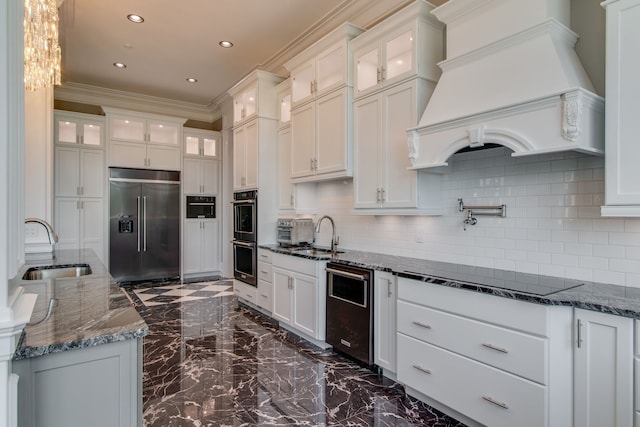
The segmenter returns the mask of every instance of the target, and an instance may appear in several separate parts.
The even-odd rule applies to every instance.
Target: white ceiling
[[[72,82],[204,105],[208,105],[256,67],[283,74],[282,63],[311,44],[332,28],[347,20],[363,27],[372,26],[382,17],[411,2],[411,0],[136,0],[65,0],[60,10],[60,39],[63,55],[62,72],[64,82]],[[141,24],[130,23],[125,16],[131,13],[141,15],[146,21]],[[235,46],[230,49],[221,48],[217,43],[222,40],[231,40]],[[118,69],[113,66],[114,61],[127,64],[127,69]],[[192,84],[185,82],[188,77],[197,77],[198,83]],[[432,2],[442,4],[444,0]]]

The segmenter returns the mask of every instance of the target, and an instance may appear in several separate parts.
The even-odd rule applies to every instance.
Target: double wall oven
[[[253,190],[234,193],[233,208],[234,238],[233,242],[234,278],[253,286],[257,286],[257,276],[256,272],[257,266],[257,191]]]

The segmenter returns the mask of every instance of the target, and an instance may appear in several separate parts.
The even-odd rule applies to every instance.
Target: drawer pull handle
[[[263,274],[267,274],[267,271],[261,270],[260,272]]]
[[[504,353],[508,353],[508,350],[504,348],[498,347],[491,344],[485,343],[483,343],[482,346],[489,349],[499,352]]]
[[[426,374],[431,374],[431,371],[427,369],[420,367],[422,366],[416,365],[412,365],[415,369],[420,371]]]
[[[482,396],[482,399],[497,406],[502,408],[506,410],[508,410],[508,405],[502,402],[497,401],[492,398],[488,396]]]
[[[413,321],[412,323],[417,326],[427,329],[431,329],[431,326],[418,321]]]
[[[261,294],[261,297],[266,298],[268,298],[268,296],[264,294]]]

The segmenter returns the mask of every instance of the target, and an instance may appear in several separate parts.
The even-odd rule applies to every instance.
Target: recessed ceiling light
[[[113,66],[120,69],[123,69],[127,67],[126,64],[120,62],[117,62],[113,63]]]
[[[127,14],[127,19],[135,23],[140,23],[144,22],[144,18],[139,15],[135,14],[129,14],[128,16]]]
[[[195,78],[187,78],[186,81],[190,83],[195,83],[199,81]]]
[[[229,41],[220,41],[219,44],[222,47],[227,48],[231,48],[233,45],[233,43]]]

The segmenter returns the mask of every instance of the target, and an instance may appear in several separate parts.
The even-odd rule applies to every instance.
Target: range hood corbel
[[[439,64],[443,72],[418,126],[408,130],[408,146],[412,169],[434,168],[447,165],[447,158],[463,148],[481,148],[487,144],[499,144],[511,149],[514,157],[562,151],[577,151],[601,156],[604,151],[604,99],[596,94],[573,48],[578,37],[560,21],[567,21],[569,0],[549,0],[523,3],[519,0],[486,0],[476,5],[471,13],[468,8],[468,0],[450,0],[446,4],[433,10],[434,15],[447,24],[448,54],[453,56]],[[488,29],[486,35],[475,32],[478,27]]]

